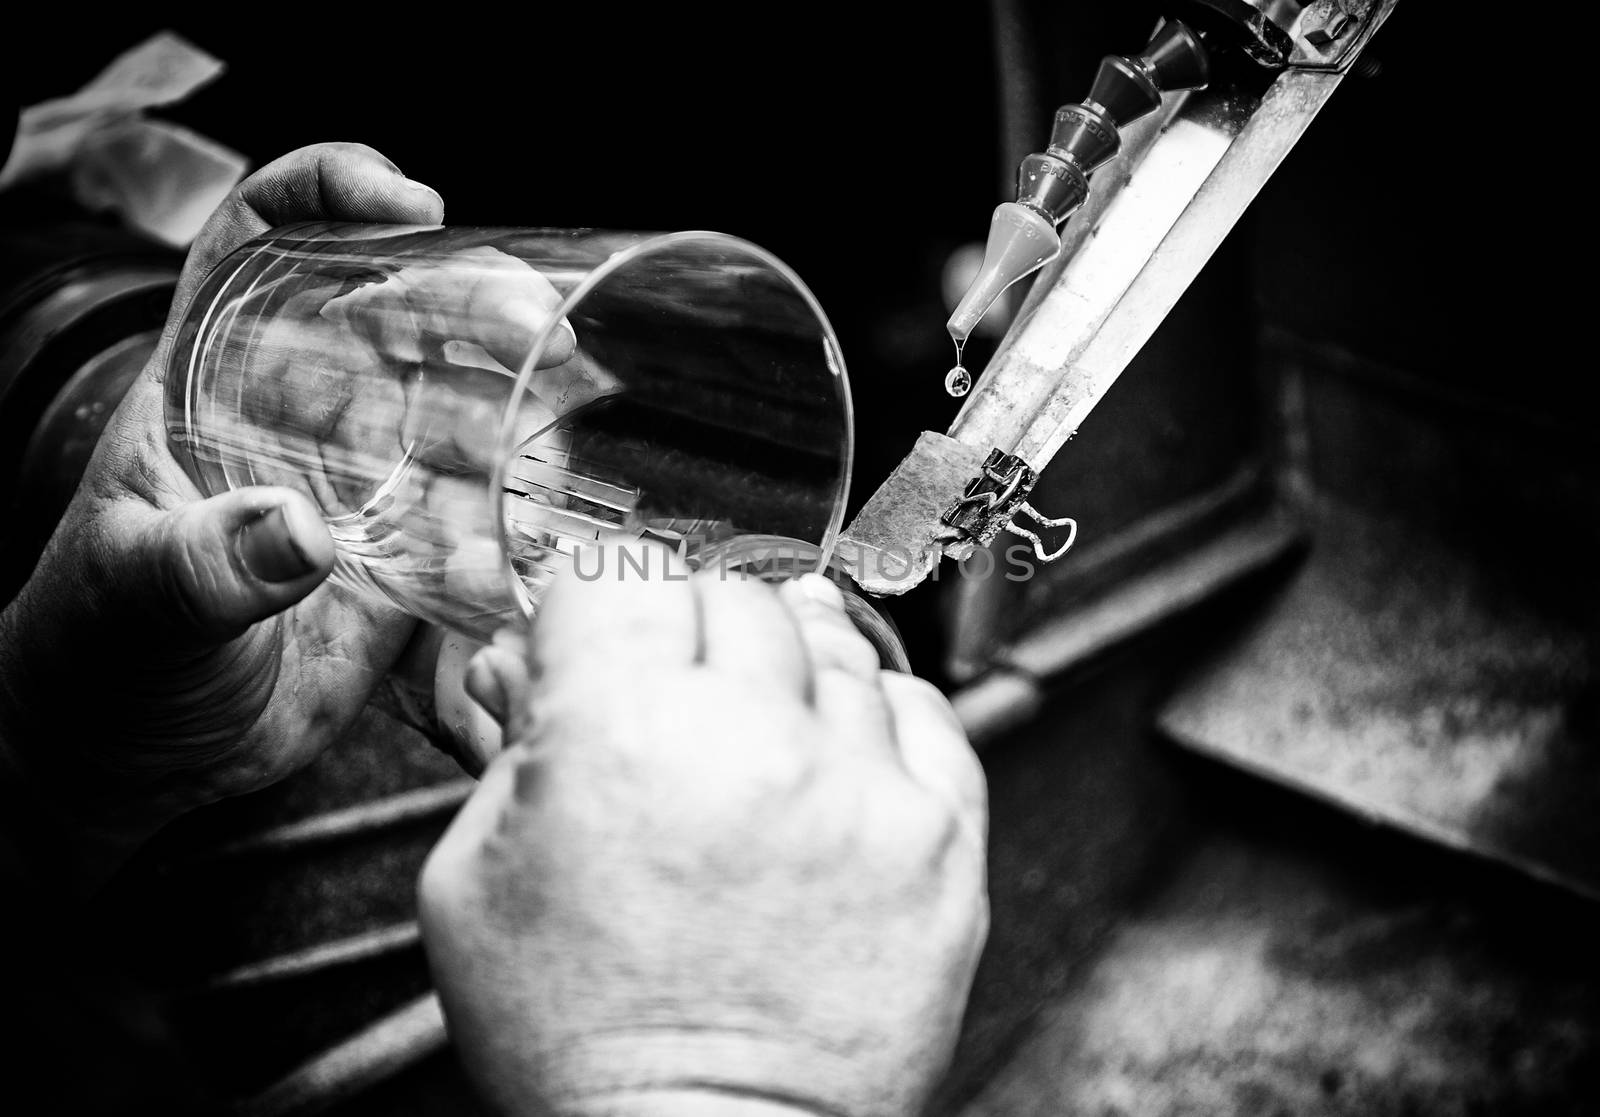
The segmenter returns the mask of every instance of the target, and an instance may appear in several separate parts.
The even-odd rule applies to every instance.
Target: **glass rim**
[[[818,571],[827,569],[842,526],[852,478],[855,443],[853,400],[846,366],[836,332],[816,296],[794,270],[773,253],[742,237],[709,230],[684,231],[641,235],[641,239],[618,250],[597,264],[565,297],[536,336],[518,371],[497,434],[488,498],[491,503],[491,522],[503,569],[526,626],[538,611],[525,583],[513,568],[505,515],[507,474],[516,448],[517,412],[525,393],[529,391],[537,361],[557,328],[596,288],[622,270],[649,256],[693,243],[717,244],[737,249],[766,265],[798,292],[822,328],[825,360],[836,382],[844,416],[842,468],[831,518],[819,544],[805,543],[818,548]],[[585,231],[596,236],[614,235],[618,231],[595,229]]]

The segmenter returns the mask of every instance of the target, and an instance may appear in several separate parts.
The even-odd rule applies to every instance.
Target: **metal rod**
[[[452,810],[465,801],[477,783],[473,779],[463,778],[374,800],[267,829],[225,844],[203,855],[204,860],[219,859],[246,854],[282,852],[342,839],[415,821]]]
[[[428,993],[379,1020],[357,1034],[308,1061],[262,1093],[234,1107],[238,1117],[305,1117],[325,1110],[382,1082],[448,1045],[442,1008],[436,994]]]
[[[282,980],[306,976],[331,968],[367,960],[413,947],[420,942],[420,929],[416,921],[408,921],[246,964],[215,976],[207,982],[207,989],[214,991],[256,986]]]

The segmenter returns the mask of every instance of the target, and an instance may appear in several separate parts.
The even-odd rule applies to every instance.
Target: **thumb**
[[[144,583],[136,600],[161,614],[160,621],[195,637],[211,640],[231,639],[256,622],[273,616],[304,598],[324,580],[334,564],[333,542],[315,509],[305,496],[288,488],[255,487],[227,492],[162,514],[144,535],[128,567]]]

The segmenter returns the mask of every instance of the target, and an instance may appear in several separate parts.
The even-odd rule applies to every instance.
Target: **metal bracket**
[[[978,546],[987,545],[1004,529],[1031,541],[1041,562],[1052,562],[1064,555],[1075,542],[1078,527],[1072,518],[1046,518],[1025,500],[1037,481],[1037,473],[1020,457],[993,448],[984,461],[980,475],[969,481],[961,497],[941,514],[939,522],[957,531],[964,540]],[[1070,528],[1066,541],[1053,551],[1048,551],[1039,533],[1014,523],[1018,516],[1025,516],[1041,528]]]
[[[1391,9],[1395,0],[1308,0],[1297,7],[1272,0],[1175,0],[1177,14],[1212,38],[1236,46],[1257,65],[1269,70],[1292,69],[1346,71]]]
[[[1295,47],[1286,64],[1292,69],[1311,70],[1348,71],[1355,63],[1358,56],[1392,9],[1393,4],[1375,0],[1314,0],[1304,5],[1291,30]]]

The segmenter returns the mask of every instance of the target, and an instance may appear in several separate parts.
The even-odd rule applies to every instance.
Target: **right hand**
[[[837,589],[817,575],[781,587],[683,573],[666,551],[651,550],[648,580],[613,569],[587,583],[567,572],[546,597],[526,656],[498,642],[473,662],[473,691],[507,722],[507,748],[433,853],[421,878],[424,937],[457,1050],[491,1104],[504,1113],[911,1115],[924,1103],[950,1058],[989,918],[985,890],[986,794],[982,773],[947,702],[927,683],[878,670],[877,654],[847,621]]]

